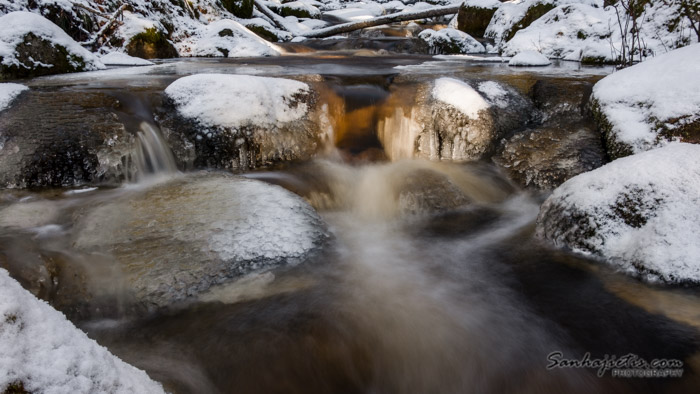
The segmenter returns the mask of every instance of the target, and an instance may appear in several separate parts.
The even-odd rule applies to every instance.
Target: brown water
[[[402,151],[385,151],[387,122],[376,128],[388,109],[397,111],[405,105],[395,103],[386,89],[392,77],[402,71],[426,79],[441,75],[476,75],[524,86],[543,75],[508,68],[500,64],[462,63],[424,64],[427,58],[405,57],[359,59],[342,55],[333,57],[298,56],[272,60],[216,61],[207,59],[163,64],[144,74],[84,74],[32,80],[31,87],[108,91],[129,104],[121,116],[141,138],[140,173],[155,172],[168,178],[179,178],[147,111],[159,92],[178,76],[196,72],[224,72],[298,76],[316,72],[327,80],[329,105],[333,107],[334,143],[318,159],[269,171],[251,172],[243,176],[283,186],[307,199],[327,222],[334,239],[323,254],[294,267],[253,274],[215,288],[182,304],[152,312],[130,301],[123,277],[110,255],[80,253],[70,243],[78,229],[73,220],[82,207],[94,207],[150,189],[164,180],[151,178],[120,187],[72,190],[4,191],[1,200],[0,264],[28,279],[23,284],[64,312],[99,342],[176,393],[587,393],[689,393],[698,391],[700,298],[697,288],[659,288],[633,280],[597,262],[546,247],[533,237],[535,219],[545,195],[518,190],[491,163],[453,164],[402,158]],[[634,353],[646,359],[673,358],[685,362],[683,379],[628,379],[596,376],[595,369],[546,369],[548,354],[557,351],[572,359]],[[552,78],[596,78],[604,69],[574,69],[565,64],[550,71]],[[448,193],[440,187],[446,178],[457,190]]]

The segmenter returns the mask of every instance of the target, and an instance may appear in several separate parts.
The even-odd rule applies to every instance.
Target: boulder
[[[200,74],[182,78],[172,83],[165,91],[165,108],[160,116],[161,126],[177,159],[195,167],[206,167],[242,170],[267,166],[278,162],[310,159],[320,146],[323,138],[315,116],[317,96],[308,84],[294,80],[241,75]]]
[[[493,81],[474,81],[466,82],[452,78],[440,78],[431,83],[417,83],[400,88],[391,95],[401,103],[393,108],[389,106],[377,125],[378,135],[388,157],[393,160],[412,157],[463,162],[479,160],[492,154],[497,145],[497,141],[504,135],[527,124],[533,111],[531,102],[513,89]]]
[[[133,162],[131,158],[137,145],[134,130],[128,131],[119,119],[120,101],[115,97],[96,91],[33,89],[22,94],[13,106],[0,113],[0,187],[70,186],[98,182],[120,182],[128,177]]]
[[[605,151],[599,134],[590,124],[580,123],[558,123],[524,131],[516,134],[509,139],[502,142],[502,146],[498,154],[493,157],[494,162],[505,169],[510,178],[522,186],[540,189],[554,189],[565,181],[579,174],[590,171],[601,166],[605,163]]]
[[[590,119],[590,114],[588,110],[589,101],[593,86],[600,77],[594,77],[589,79],[581,78],[552,78],[540,79],[535,82],[529,90],[529,95],[532,99],[539,113],[540,121],[544,123],[549,122],[563,122],[568,123],[581,121]]]
[[[179,46],[182,56],[214,57],[248,57],[271,56],[279,56],[280,52],[277,47],[256,34],[236,21],[226,19],[217,21],[201,27],[190,37],[182,41]]]
[[[192,174],[150,187],[81,211],[75,214],[75,233],[74,246],[81,251],[112,255],[125,275],[127,284],[136,301],[148,307],[162,307],[195,295],[215,285],[249,273],[298,264],[307,260],[320,251],[328,238],[325,225],[313,209],[301,198],[281,188],[258,181],[222,174]]]
[[[497,45],[502,45],[511,39],[518,31],[527,27],[533,22],[550,10],[554,8],[554,0],[527,0],[519,2],[508,2],[504,3],[496,10],[489,23],[483,36],[493,39]]]
[[[595,119],[604,136],[608,152],[612,159],[662,146],[673,140],[678,140],[691,143],[700,143],[700,78],[700,43],[683,48],[678,49],[607,76],[593,86],[592,107]]]
[[[178,57],[178,53],[174,46],[167,38],[166,33],[154,27],[149,28],[142,32],[137,34],[130,38],[125,48],[128,55],[134,57],[145,59],[166,58],[174,58]]]
[[[551,64],[550,60],[545,56],[538,52],[534,51],[522,51],[516,55],[511,58],[509,62],[509,66],[547,66]]]
[[[473,37],[484,37],[485,32],[495,12],[502,3],[497,0],[468,0],[462,4],[457,15],[457,28]]]
[[[554,243],[581,253],[593,255],[622,270],[649,280],[673,283],[700,282],[700,243],[698,237],[700,228],[700,146],[686,143],[672,143],[667,146],[616,160],[596,170],[574,177],[557,188],[542,206],[537,221],[537,235]]]
[[[0,80],[14,78],[25,78],[44,75],[101,69],[105,67],[96,56],[82,47],[56,25],[39,15],[30,12],[16,11],[0,17]]]
[[[454,54],[483,53],[487,51],[482,44],[468,34],[459,30],[451,28],[445,28],[437,31],[430,29],[423,30],[418,36],[427,43],[431,54]]]

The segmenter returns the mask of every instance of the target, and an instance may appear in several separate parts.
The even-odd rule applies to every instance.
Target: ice
[[[121,52],[112,52],[101,57],[100,59],[105,65],[128,66],[147,66],[154,65],[154,63],[147,60],[136,57],[133,57]]]
[[[10,105],[14,99],[20,95],[24,91],[29,89],[25,86],[20,84],[12,83],[0,83],[0,112],[10,107]]]

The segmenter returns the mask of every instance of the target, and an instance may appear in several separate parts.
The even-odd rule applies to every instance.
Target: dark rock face
[[[406,179],[404,184],[399,188],[398,203],[399,210],[404,213],[416,214],[427,212],[437,212],[450,210],[472,202],[448,177],[435,171],[427,170],[423,169],[412,172]]]
[[[126,47],[127,52],[130,56],[139,57],[144,59],[167,58],[174,58],[178,57],[177,51],[167,38],[166,34],[154,28],[152,28],[138,34],[132,38]]]
[[[134,137],[119,121],[116,111],[120,104],[118,100],[103,93],[76,91],[44,91],[34,89],[23,94],[13,106],[0,114],[0,187],[23,187],[68,186],[105,181],[118,182],[126,178],[130,167],[130,157],[136,143]]]
[[[222,0],[221,3],[225,9],[232,13],[236,16],[240,18],[248,19],[252,17],[253,13],[254,4],[253,0]]]
[[[570,122],[574,120],[579,120],[589,116],[587,112],[587,108],[595,80],[563,79],[556,79],[538,80],[531,88],[529,94],[540,113],[542,122],[553,121],[565,121]]]
[[[521,20],[514,24],[512,28],[508,32],[505,38],[505,41],[508,41],[513,38],[518,31],[526,28],[533,22],[550,11],[555,8],[555,5],[550,3],[536,3],[528,8],[526,13]]]
[[[497,8],[485,8],[473,6],[468,6],[464,4],[460,8],[458,14],[458,29],[474,37],[483,37],[486,29],[488,26]]]
[[[504,168],[512,179],[524,187],[532,187],[540,189],[553,189],[572,177],[599,167],[605,163],[605,153],[599,133],[589,124],[581,123],[572,123],[545,126],[519,133],[508,140],[504,140],[500,151],[493,159],[495,163]]]
[[[86,68],[85,59],[75,54],[70,53],[66,48],[30,33],[24,37],[23,42],[16,46],[17,59],[22,65],[0,65],[0,80],[14,78],[26,78],[45,75],[84,71]]]

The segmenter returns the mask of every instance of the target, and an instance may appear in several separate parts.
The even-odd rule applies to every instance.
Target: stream
[[[97,342],[176,393],[693,393],[700,387],[700,295],[697,288],[656,286],[633,279],[598,261],[555,248],[534,237],[536,217],[547,193],[518,186],[491,160],[463,163],[410,158],[398,137],[399,122],[377,124],[387,112],[410,104],[400,103],[401,83],[463,76],[502,83],[526,93],[535,80],[557,81],[563,85],[597,81],[612,70],[563,61],[545,70],[512,68],[503,63],[472,60],[437,60],[428,56],[374,56],[361,50],[299,53],[278,58],[244,59],[184,59],[142,68],[115,68],[104,71],[37,78],[24,82],[35,92],[37,103],[50,102],[58,124],[95,122],[101,112],[111,111],[139,143],[130,175],[118,182],[62,188],[6,189],[0,191],[0,263],[29,290],[59,310]],[[319,77],[344,110],[334,114],[331,143],[312,160],[241,172],[242,182],[262,182],[289,190],[311,204],[325,224],[328,236],[322,249],[293,264],[255,268],[235,278],[215,279],[206,290],[163,307],[159,297],[149,304],[138,302],[128,288],[133,278],[115,260],[118,256],[175,256],[180,270],[197,272],[203,252],[195,241],[212,205],[230,203],[216,184],[228,182],[230,173],[176,162],[157,124],[162,90],[179,77],[197,73],[226,73],[295,78]],[[596,368],[547,368],[549,354],[560,351],[568,360],[634,354],[645,359],[678,359],[684,363],[683,378],[614,378],[609,371],[599,378]],[[138,237],[163,223],[162,217],[172,218],[177,235],[155,233],[156,246]],[[74,104],[64,97],[105,96],[93,109]],[[187,187],[193,191],[172,209],[165,203]],[[259,209],[253,199],[230,202],[252,212]],[[113,223],[133,227],[127,235],[110,230]],[[100,247],[123,237],[131,247]],[[127,209],[132,209],[144,218],[124,219]],[[35,108],[27,107],[27,125]],[[150,270],[169,269],[154,263]]]

